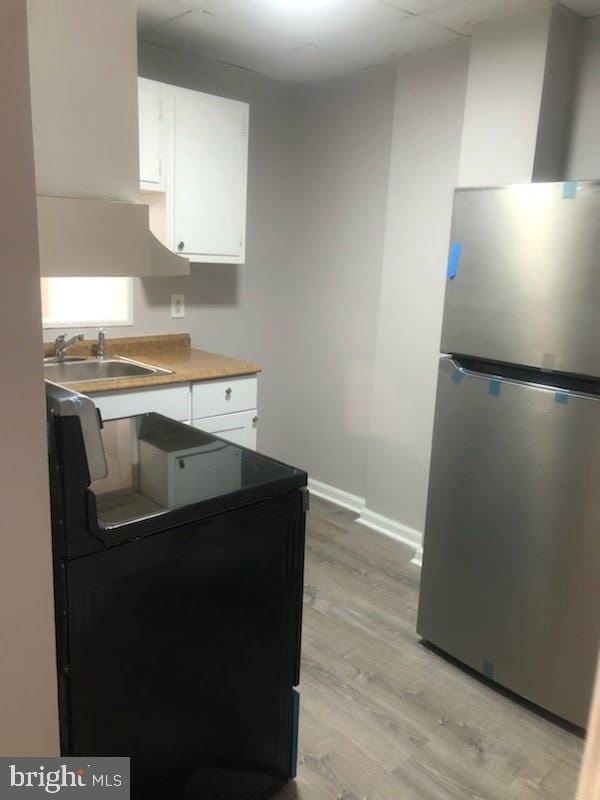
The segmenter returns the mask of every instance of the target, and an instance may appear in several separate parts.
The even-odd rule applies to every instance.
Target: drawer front
[[[241,377],[215,381],[208,381],[192,385],[192,418],[195,419],[250,410],[257,408],[257,379],[254,375],[250,377]]]
[[[256,449],[257,424],[258,420],[256,410],[193,420],[193,426],[206,432],[214,434],[230,442],[252,449]]]
[[[162,414],[178,421],[184,421],[190,419],[190,389],[189,385],[174,386],[119,392],[102,393],[91,396],[101,413],[104,420],[108,420],[125,416],[153,412]]]

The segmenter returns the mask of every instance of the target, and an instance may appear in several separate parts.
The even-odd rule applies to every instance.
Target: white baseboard
[[[309,491],[313,494],[334,504],[359,514],[359,518],[355,520],[362,525],[414,548],[415,554],[410,563],[420,568],[422,564],[422,544],[423,536],[421,532],[393,520],[366,508],[365,499],[309,477],[308,482]]]
[[[310,492],[319,497],[337,505],[357,513],[361,513],[365,506],[365,499],[358,496],[316,480],[308,478],[308,487]]]
[[[415,549],[415,554],[411,562],[414,565],[420,567],[422,562],[422,545],[423,537],[422,532],[405,525],[371,510],[365,507],[361,512],[356,522]]]

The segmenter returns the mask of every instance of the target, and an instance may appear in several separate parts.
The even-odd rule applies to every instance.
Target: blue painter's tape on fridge
[[[457,273],[462,252],[462,244],[459,242],[455,242],[452,246],[450,250],[447,273],[447,277],[451,280],[455,278]]]
[[[457,385],[461,383],[464,379],[465,375],[463,371],[459,369],[455,369],[451,376],[451,379],[453,383]]]
[[[563,183],[563,199],[576,199],[577,189],[577,181],[568,181]]]
[[[300,705],[300,695],[298,691],[292,688],[292,736],[291,749],[290,772],[290,778],[294,779],[297,774],[298,748],[299,725]]]
[[[569,394],[566,392],[556,392],[554,398],[556,403],[566,405],[569,401]]]
[[[500,395],[501,387],[501,381],[497,379],[491,379],[489,386],[489,394],[496,397]]]

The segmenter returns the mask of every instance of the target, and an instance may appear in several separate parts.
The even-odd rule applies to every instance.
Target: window
[[[54,277],[41,279],[43,327],[93,327],[105,325],[116,326],[133,324],[133,282],[131,278],[115,277]]]

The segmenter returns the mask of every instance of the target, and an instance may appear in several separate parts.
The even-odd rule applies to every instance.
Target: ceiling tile
[[[143,32],[148,29],[165,22],[187,12],[190,6],[181,2],[176,2],[176,0],[137,0],[137,11],[138,29]]]
[[[453,2],[455,0],[380,0],[382,3],[394,6],[400,9],[413,14],[420,14],[446,6]]]
[[[405,14],[395,7],[387,6],[378,0],[313,0],[303,5],[301,0],[288,0],[287,6],[280,0],[237,0],[235,8],[231,10],[231,17],[279,35],[298,39],[307,44],[314,44],[347,33],[360,30],[364,26],[380,20],[387,20],[390,16],[402,18]]]
[[[422,19],[427,19],[463,34],[469,34],[473,25],[478,23],[548,8],[548,0],[457,0],[450,5],[424,14]]]
[[[273,78],[302,83],[333,78],[349,74],[360,67],[353,60],[337,58],[315,45],[308,45],[286,53],[280,53],[274,56],[265,56],[261,59],[256,59],[254,68],[256,71]]]
[[[339,58],[350,58],[359,62],[361,67],[372,66],[386,62],[397,56],[418,49],[424,49],[441,45],[460,38],[455,32],[447,30],[429,22],[421,17],[411,16],[386,26],[372,25],[348,35],[327,41],[320,45],[323,49]]]
[[[275,54],[292,50],[302,46],[300,42],[253,28],[234,19],[218,16],[200,10],[196,10],[150,30],[144,36],[145,40],[177,50],[232,64],[249,69],[255,69],[255,61],[267,54]]]
[[[217,15],[225,15],[230,14],[240,6],[242,0],[177,0],[177,2],[183,3],[189,8],[195,10],[203,11]]]
[[[585,17],[600,16],[600,0],[562,0],[562,4],[581,16]]]

